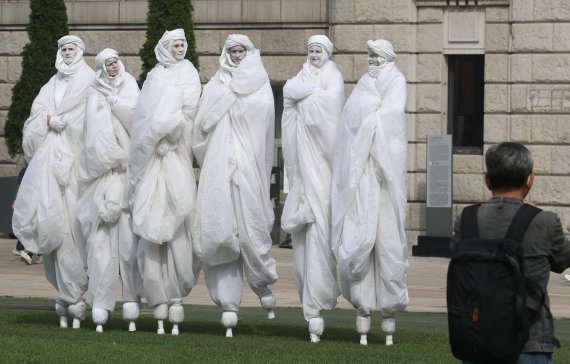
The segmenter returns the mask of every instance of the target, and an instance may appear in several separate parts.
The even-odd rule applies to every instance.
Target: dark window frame
[[[470,54],[466,55],[448,55],[447,59],[448,67],[448,123],[447,127],[448,133],[452,135],[453,151],[454,154],[482,154],[484,141],[484,68],[485,60],[484,55],[476,54],[477,55]],[[460,125],[459,122],[460,117],[468,121]],[[468,108],[472,112],[465,112]],[[470,67],[472,72],[467,72]],[[470,97],[463,95],[467,93]]]

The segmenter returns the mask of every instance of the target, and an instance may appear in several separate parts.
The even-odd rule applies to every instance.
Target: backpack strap
[[[505,237],[521,242],[530,223],[537,214],[542,211],[541,209],[536,207],[529,204],[523,204],[519,209],[515,215],[508,229]]]
[[[461,220],[461,238],[474,237],[478,237],[479,235],[477,215],[478,210],[481,205],[476,203],[475,205],[471,205],[464,208],[462,213]]]

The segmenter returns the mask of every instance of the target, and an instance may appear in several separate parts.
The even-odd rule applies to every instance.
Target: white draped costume
[[[357,308],[360,316],[367,316],[371,310],[380,310],[385,317],[392,317],[396,312],[404,309],[408,304],[407,281],[407,243],[404,229],[406,202],[407,138],[405,113],[406,97],[406,80],[391,61],[379,67],[368,70],[375,77],[365,74],[361,78],[344,106],[333,170],[332,209],[333,246],[339,265],[339,278],[343,295]]]
[[[56,62],[57,73],[42,88],[33,102],[30,117],[26,120],[23,130],[23,148],[28,167],[19,189],[12,221],[14,233],[28,251],[43,255],[43,262],[47,280],[58,290],[57,302],[64,311],[58,312],[62,317],[67,316],[67,306],[82,301],[82,294],[87,290],[87,277],[85,271],[86,256],[85,244],[77,218],[77,200],[78,196],[77,177],[80,152],[83,139],[83,129],[86,96],[89,86],[94,78],[94,72],[83,60],[84,43],[77,36],[65,36],[59,40]],[[72,62],[68,65],[63,61],[61,46],[72,43],[77,47],[77,52]],[[58,117],[67,126],[59,132],[47,126],[47,116]]]
[[[134,111],[139,92],[137,83],[133,76],[126,72],[117,52],[111,49],[104,49],[96,58],[97,69],[96,76],[87,95],[84,134],[84,143],[80,161],[79,176],[79,189],[80,193],[78,217],[87,245],[87,260],[89,283],[87,302],[91,307],[113,311],[115,305],[117,284],[120,276],[122,284],[122,294],[124,302],[139,302],[141,280],[136,259],[138,240],[132,231],[130,210],[128,205],[126,173],[130,146],[130,135]],[[120,69],[119,74],[110,78],[105,68],[105,62],[111,58],[117,58]],[[117,102],[111,107],[107,100],[110,95],[118,97]]]
[[[140,94],[133,121],[129,167],[129,191],[134,233],[140,236],[138,262],[143,278],[143,296],[151,306],[181,303],[183,297],[188,295],[198,279],[200,264],[194,257],[191,229],[196,196],[196,182],[192,165],[191,134],[200,94],[201,86],[198,73],[192,63],[185,59],[177,61],[170,53],[172,43],[176,40],[185,40],[183,29],[165,32],[155,48],[155,53],[159,62],[148,74]],[[166,318],[166,312],[155,307],[155,318],[161,320]],[[174,320],[170,311],[170,322],[180,322],[183,316]]]
[[[333,159],[341,112],[345,97],[343,78],[333,61],[327,59],[332,52],[332,43],[324,36],[314,36],[309,39],[308,46],[319,45],[323,51],[324,63],[319,67],[313,66],[308,58],[301,71],[284,85],[284,109],[282,125],[282,136],[283,154],[290,190],[286,200],[281,221],[282,228],[291,234],[294,256],[294,277],[303,306],[304,315],[306,320],[319,316],[320,309],[331,309],[335,307],[339,293],[336,269],[336,262],[331,247],[331,220],[330,197]]]
[[[242,35],[230,35],[220,58],[221,67],[204,88],[195,125],[193,146],[196,157],[201,166],[194,233],[196,253],[204,264],[205,280],[213,301],[225,311],[239,312],[243,287],[243,270],[251,288],[259,298],[273,296],[267,285],[277,281],[275,260],[269,256],[272,243],[270,234],[274,220],[274,216],[269,194],[270,177],[273,159],[274,119],[274,101],[268,77],[261,61],[259,50],[255,49],[247,37]],[[228,49],[236,45],[241,45],[247,49],[247,56],[237,65],[232,62]]]

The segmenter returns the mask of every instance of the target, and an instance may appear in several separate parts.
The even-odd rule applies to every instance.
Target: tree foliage
[[[24,123],[29,116],[33,101],[42,87],[56,73],[55,58],[57,50],[57,40],[68,34],[67,15],[64,0],[30,0],[31,11],[27,28],[29,43],[25,45],[22,55],[22,72],[20,78],[13,88],[12,93],[12,99],[5,127],[5,140],[9,153],[13,156],[22,152],[22,131]]]
[[[180,28],[184,29],[188,45],[188,49],[186,55],[186,59],[190,60],[198,70],[199,64],[198,56],[196,52],[196,44],[194,32],[193,12],[193,8],[191,0],[148,0],[148,6],[146,40],[141,49],[139,54],[143,62],[140,78],[141,83],[145,80],[147,73],[158,63],[153,50],[165,31]]]

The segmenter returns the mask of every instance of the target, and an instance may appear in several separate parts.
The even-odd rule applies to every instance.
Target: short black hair
[[[533,170],[533,161],[531,153],[524,145],[514,142],[503,142],[492,146],[486,151],[485,158],[485,162],[487,170],[486,174],[490,183],[492,190],[499,191],[507,191],[525,186],[528,179]]]

